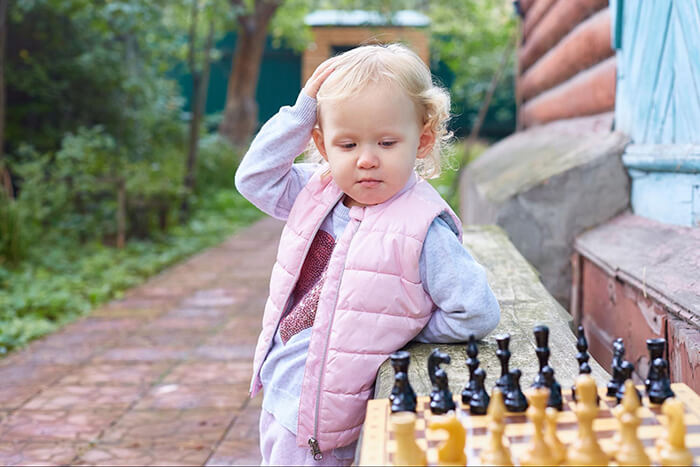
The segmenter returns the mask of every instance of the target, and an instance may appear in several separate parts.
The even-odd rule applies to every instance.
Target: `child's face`
[[[416,158],[423,158],[429,153],[436,137],[420,120],[413,102],[400,88],[371,84],[356,97],[326,104],[322,109],[320,127],[313,132],[314,140],[321,154],[329,164],[332,177],[347,196],[344,204],[350,206],[364,206],[378,204],[389,199],[404,187],[414,169]]]

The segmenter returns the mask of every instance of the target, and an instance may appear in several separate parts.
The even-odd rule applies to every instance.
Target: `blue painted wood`
[[[683,105],[678,110],[678,119],[684,124],[679,129],[677,136],[679,142],[700,142],[700,86],[700,21],[694,12],[698,10],[692,8],[694,1],[677,2],[675,10],[677,20],[674,23],[676,40],[677,44],[675,65],[677,93],[683,96]],[[692,22],[696,22],[695,27],[691,28]]]
[[[630,169],[629,173],[632,180],[631,199],[636,214],[665,223],[688,226],[694,226],[694,187],[700,184],[700,174],[676,174],[664,172],[647,172]]]
[[[675,43],[673,34],[668,31],[672,26],[670,22],[667,29],[663,46],[659,60],[659,64],[656,74],[655,81],[651,86],[651,104],[644,117],[646,119],[644,131],[641,140],[648,143],[670,143],[674,141],[662,141],[662,136],[665,125],[674,125],[674,122],[666,119],[672,99],[674,83],[674,62],[675,58],[674,47]]]
[[[611,48],[615,50],[620,50],[622,47],[623,23],[623,18],[624,0],[610,0],[609,9],[611,16]]]
[[[635,213],[664,222],[690,226],[698,225],[700,197],[696,187],[700,185],[700,0],[656,0],[652,1],[628,0],[621,6],[621,0],[611,0],[611,9],[622,16],[621,26],[614,25],[614,45],[619,44],[615,120],[617,129],[630,135],[634,144],[626,150],[623,161],[631,176],[631,201]]]
[[[623,163],[628,169],[632,169],[650,172],[653,171],[679,173],[689,173],[693,174],[700,173],[700,145],[685,144],[681,145],[672,144],[668,145],[638,145],[632,144],[627,147],[623,156]]]

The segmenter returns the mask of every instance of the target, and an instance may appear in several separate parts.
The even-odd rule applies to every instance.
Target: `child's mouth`
[[[372,188],[378,186],[381,182],[380,180],[372,179],[364,179],[357,182],[359,184],[363,187],[366,188]]]

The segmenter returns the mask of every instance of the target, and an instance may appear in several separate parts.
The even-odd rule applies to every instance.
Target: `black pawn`
[[[579,325],[577,331],[577,342],[576,346],[578,351],[576,355],[576,360],[578,361],[579,375],[584,374],[591,374],[591,368],[588,362],[590,358],[588,351],[588,345],[583,326]],[[571,389],[572,398],[576,402],[576,388],[574,384]]]
[[[542,373],[543,369],[547,366],[550,355],[550,351],[548,344],[549,330],[547,326],[539,325],[534,328],[534,333],[536,341],[536,353],[539,364],[539,370],[531,387],[541,387],[545,386],[544,377]]]
[[[431,397],[438,391],[438,387],[436,379],[436,373],[440,368],[440,363],[449,364],[451,360],[450,356],[436,348],[434,348],[428,358],[428,373],[432,384]]]
[[[625,351],[624,343],[622,338],[618,338],[614,341],[613,346],[614,352],[611,366],[612,374],[612,378],[607,385],[607,396],[612,397],[616,397],[617,393],[624,384],[625,379],[623,378],[621,365],[622,367]]]
[[[469,369],[470,378],[468,383],[463,390],[461,394],[463,404],[470,404],[471,398],[476,388],[476,382],[474,378],[474,373],[480,363],[477,358],[478,352],[475,336],[472,333],[469,337],[466,352],[468,357],[466,363]]]
[[[628,379],[632,379],[632,373],[634,370],[634,366],[631,362],[624,360],[621,365],[621,374],[623,381],[620,387],[615,396],[618,404],[619,404],[624,396],[625,390],[625,386],[624,382]],[[640,401],[642,400],[641,393],[635,388],[639,397]]]
[[[541,371],[544,378],[544,386],[548,388],[550,392],[547,404],[547,407],[553,407],[560,411],[563,410],[563,401],[560,384],[554,379],[554,370],[548,365]]]
[[[509,360],[511,356],[511,353],[509,349],[510,335],[508,334],[504,334],[495,337],[497,343],[498,349],[495,351],[501,365],[501,374],[495,384],[501,390],[504,395],[507,395],[512,389],[514,384],[512,375],[509,370]]]
[[[664,338],[655,338],[653,339],[647,339],[646,343],[650,358],[649,363],[649,367],[645,381],[645,388],[648,395],[649,393],[652,382],[659,380],[660,376],[655,369],[653,364],[656,359],[663,358],[666,342]]]
[[[415,412],[417,401],[416,395],[408,380],[408,368],[410,360],[410,354],[406,351],[399,351],[391,355],[391,364],[395,373],[394,385],[390,397],[392,413],[396,412],[405,411]]]
[[[652,363],[655,374],[658,375],[658,379],[651,381],[648,393],[650,402],[657,404],[662,404],[667,399],[675,395],[671,388],[670,379],[668,375],[668,363],[662,358],[657,358]]]
[[[510,370],[510,373],[512,384],[510,391],[505,394],[505,405],[508,411],[515,412],[523,412],[527,410],[528,406],[528,402],[524,394],[521,389],[520,380],[522,373],[519,369]]]
[[[446,372],[442,369],[438,368],[435,373],[435,378],[437,390],[431,397],[430,405],[431,413],[439,415],[440,414],[444,414],[451,410],[455,410],[456,406],[455,405],[452,394],[448,386],[448,380]]]
[[[470,413],[476,415],[482,415],[486,414],[488,406],[490,402],[490,398],[487,392],[486,392],[484,383],[486,375],[485,371],[481,368],[477,368],[472,376],[475,382],[475,387],[469,403]]]

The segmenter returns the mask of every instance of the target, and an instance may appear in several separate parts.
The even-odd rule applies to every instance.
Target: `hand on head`
[[[323,83],[334,70],[335,68],[336,57],[331,57],[319,65],[311,76],[307,81],[303,89],[303,92],[310,97],[315,99],[320,88]]]

